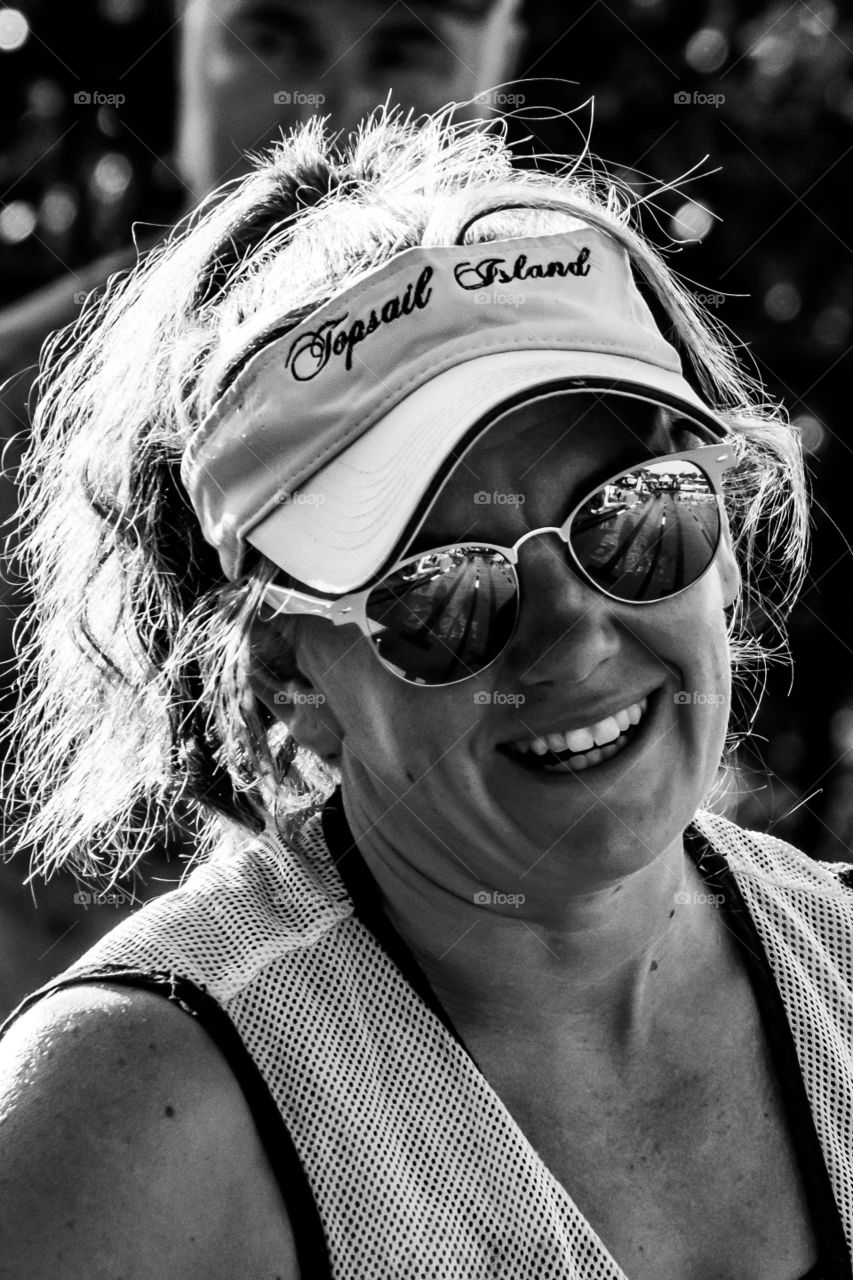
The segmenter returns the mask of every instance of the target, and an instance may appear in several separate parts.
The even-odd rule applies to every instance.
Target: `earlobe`
[[[324,761],[334,763],[340,759],[342,748],[342,733],[340,725],[328,706],[325,696],[306,680],[292,680],[287,682],[288,687],[280,692],[278,705],[281,712],[280,719],[287,719],[289,731],[299,745],[312,751]]]
[[[311,750],[326,762],[336,762],[341,756],[342,734],[339,724],[328,706],[325,696],[305,677],[298,673],[286,678],[276,677],[263,668],[256,667],[251,674],[250,683],[255,695],[279,722],[283,723],[299,746]]]

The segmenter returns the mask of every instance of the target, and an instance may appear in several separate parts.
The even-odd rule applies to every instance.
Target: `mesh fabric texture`
[[[299,1155],[319,1211],[334,1280],[496,1280],[524,1276],[570,1280],[628,1280],[455,1037],[423,1001],[356,913],[325,842],[318,814],[288,846],[272,828],[237,852],[216,856],[189,875],[182,887],[150,903],[111,932],[63,975],[64,979],[109,964],[180,975],[203,987],[223,1007],[264,1079]],[[728,863],[764,945],[786,1011],[849,1250],[853,1239],[853,893],[844,883],[847,865],[815,862],[779,839],[743,830],[721,817],[700,811],[693,824]]]

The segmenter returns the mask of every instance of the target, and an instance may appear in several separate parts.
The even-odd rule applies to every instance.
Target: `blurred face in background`
[[[282,129],[298,124],[314,114],[331,115],[333,129],[350,129],[392,91],[392,102],[424,113],[470,97],[511,77],[522,33],[517,14],[520,0],[330,0],[185,0],[183,5],[177,159],[183,176],[196,200],[223,181],[242,175],[249,168],[241,153],[263,146]]]

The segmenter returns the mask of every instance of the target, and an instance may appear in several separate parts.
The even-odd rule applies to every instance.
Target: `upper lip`
[[[516,732],[512,737],[500,742],[498,746],[506,746],[536,738],[545,738],[552,733],[570,732],[589,727],[646,698],[650,698],[656,690],[647,691],[627,696],[618,703],[609,695],[606,703],[602,700],[581,709],[573,708],[562,717],[556,717],[541,728],[525,728],[520,732]]]

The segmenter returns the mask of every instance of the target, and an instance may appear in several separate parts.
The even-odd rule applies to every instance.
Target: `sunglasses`
[[[737,463],[732,448],[721,443],[645,460],[601,482],[577,504],[562,525],[528,531],[510,548],[477,541],[454,543],[402,558],[369,588],[326,601],[273,583],[266,588],[265,602],[278,614],[323,616],[337,625],[356,624],[370,641],[381,664],[407,683],[437,687],[453,685],[478,675],[500,657],[513,637],[520,613],[519,552],[524,543],[543,534],[556,534],[565,546],[568,563],[583,581],[603,595],[623,605],[648,605],[675,598],[699,581],[711,567],[720,544],[725,516],[722,494],[722,474]]]

